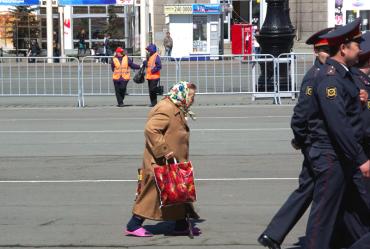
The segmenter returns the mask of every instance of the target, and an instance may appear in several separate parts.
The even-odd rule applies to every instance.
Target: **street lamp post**
[[[291,22],[289,14],[289,0],[266,0],[267,8],[266,18],[260,32],[256,37],[257,40],[260,45],[262,54],[271,54],[276,58],[283,53],[289,53],[293,45],[293,40],[295,36],[295,30]],[[267,84],[267,90],[271,92],[274,88],[273,82],[274,68],[273,62],[269,62],[267,63],[261,63],[261,74],[258,81],[258,86],[259,90],[263,90],[266,82]],[[288,81],[287,76],[287,63],[283,63],[279,68],[280,82],[280,90],[287,90],[287,85]]]

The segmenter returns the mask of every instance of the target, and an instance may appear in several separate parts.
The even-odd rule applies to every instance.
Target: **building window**
[[[194,15],[193,18],[193,52],[207,52],[207,16],[205,15]]]
[[[90,9],[90,13],[95,14],[106,14],[107,10],[106,12],[106,8],[104,5],[103,7],[99,6],[91,6]]]
[[[73,9],[73,14],[88,14],[88,7],[86,6],[74,6]]]
[[[94,39],[104,39],[104,35],[105,31],[107,28],[107,18],[91,18],[91,38]]]
[[[360,11],[360,16],[362,20],[361,26],[361,30],[364,31],[370,30],[369,22],[370,16],[370,10],[362,10],[364,11]]]
[[[357,17],[357,12],[354,10],[347,10],[346,13],[346,23],[349,23],[354,21]]]

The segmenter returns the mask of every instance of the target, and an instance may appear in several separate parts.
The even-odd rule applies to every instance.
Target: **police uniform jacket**
[[[366,102],[366,103],[363,107],[362,118],[365,131],[364,145],[365,151],[368,156],[370,156],[370,97]],[[362,89],[366,90],[370,95],[370,77],[364,73],[359,69],[355,67],[353,67],[350,69],[357,86],[361,89]]]
[[[299,98],[297,103],[294,109],[294,112],[291,121],[291,128],[293,132],[294,136],[294,140],[295,144],[302,148],[307,147],[310,143],[308,137],[308,114],[311,107],[311,100],[313,93],[313,88],[314,80],[318,75],[321,67],[323,66],[317,58],[312,66],[309,70],[304,77],[302,81]]]
[[[313,92],[314,96],[313,101],[313,110],[310,114],[309,127],[310,137],[313,147],[335,150],[338,155],[343,155],[351,162],[357,166],[359,166],[366,162],[368,159],[362,147],[364,132],[362,117],[362,107],[359,97],[359,88],[354,82],[353,78],[349,70],[335,60],[327,59],[326,63],[321,70],[314,84]]]
[[[184,162],[189,160],[189,139],[190,131],[184,115],[176,105],[168,98],[162,100],[149,112],[144,134],[146,138],[142,171],[141,191],[138,195],[133,208],[133,214],[146,218],[154,220],[179,220],[185,218],[187,212],[193,218],[198,218],[192,204],[182,204],[165,207],[160,208],[160,201],[158,191],[155,183],[154,172],[154,165],[165,165],[164,156],[170,152],[174,152],[174,157],[180,162]]]

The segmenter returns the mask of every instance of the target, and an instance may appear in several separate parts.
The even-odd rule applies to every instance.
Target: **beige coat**
[[[176,220],[183,219],[188,211],[191,218],[199,218],[195,212],[192,204],[183,204],[160,208],[159,194],[155,182],[153,170],[153,165],[164,165],[165,161],[163,157],[170,152],[173,151],[176,159],[180,162],[189,161],[189,128],[185,119],[184,115],[176,105],[170,99],[164,99],[159,102],[152,109],[148,115],[148,119],[145,128],[145,136],[146,140],[144,153],[143,166],[143,175],[141,183],[141,193],[138,195],[133,208],[133,214],[137,215],[144,218],[155,220]]]

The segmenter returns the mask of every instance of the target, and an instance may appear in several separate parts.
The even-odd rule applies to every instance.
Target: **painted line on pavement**
[[[0,111],[13,110],[82,110],[92,110],[111,109],[115,109],[120,110],[115,106],[110,106],[92,107],[86,106],[82,108],[74,107],[73,106],[69,107],[52,107],[54,106],[48,107],[14,107],[8,106],[6,107],[0,107]],[[277,105],[267,104],[255,105],[251,104],[241,105],[213,105],[209,104],[211,105],[203,105],[193,106],[193,109],[197,109],[206,108],[206,109],[213,108],[217,109],[220,108],[269,108],[288,107],[292,107],[296,105],[294,104],[285,104]],[[149,110],[150,108],[146,106],[126,106],[128,107],[124,107],[124,109],[147,109]],[[0,104],[4,104],[5,103],[0,103]],[[6,104],[9,105],[13,105],[11,104]],[[18,104],[13,104],[16,105],[20,105]]]
[[[56,183],[102,183],[121,182],[137,182],[137,180],[133,180],[115,179],[117,180],[111,179],[105,179],[95,180],[92,179],[88,180],[10,180],[0,181],[0,185],[2,183]],[[196,181],[279,181],[292,180],[296,180],[299,178],[199,178],[201,179],[196,179]]]
[[[0,119],[0,122],[5,122],[26,121],[92,121],[113,120],[147,120],[147,117],[126,117],[116,118],[104,117],[100,117],[98,118],[64,118],[66,119],[60,118],[54,118],[56,119],[48,118],[18,118]],[[254,119],[275,118],[289,118],[292,116],[246,116],[242,117],[238,116],[222,117],[223,116],[216,117],[212,117],[210,116],[206,117],[198,116],[197,119]]]
[[[33,133],[37,134],[38,133],[142,133],[145,131],[143,130],[93,130],[89,131],[85,130],[71,130],[67,131],[57,130],[52,131],[51,129],[50,131],[44,130],[18,130],[20,131],[15,130],[11,130],[7,131],[3,130],[0,133],[17,133],[15,134]],[[252,128],[230,129],[220,129],[216,128],[214,129],[191,129],[192,132],[218,132],[227,131],[234,132],[244,131],[248,132],[249,131],[281,131],[290,130],[290,128]]]

